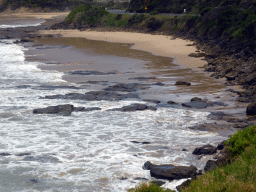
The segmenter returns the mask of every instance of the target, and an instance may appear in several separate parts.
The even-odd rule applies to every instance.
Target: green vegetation
[[[256,126],[251,126],[242,131],[239,131],[230,138],[226,143],[230,152],[233,157],[230,164],[216,169],[201,176],[199,179],[192,181],[190,185],[181,192],[207,192],[212,191],[210,192],[230,191],[230,192],[234,191],[252,192],[256,191],[256,130]]]
[[[110,14],[104,9],[99,7],[93,6],[89,4],[85,4],[85,5],[80,6],[75,9],[66,17],[65,21],[68,22],[69,22],[82,25],[87,25],[91,26],[95,25],[100,22],[104,15]]]
[[[169,189],[166,189],[162,188],[158,185],[157,185],[152,182],[148,184],[147,183],[143,183],[138,186],[134,189],[131,189],[127,191],[129,192],[173,192]]]
[[[67,7],[73,8],[78,6],[87,2],[92,2],[92,0],[4,0],[4,5],[3,9],[9,7],[13,9],[16,9],[20,7],[30,7],[28,8],[36,7],[45,9],[46,8],[53,10],[57,9],[58,10],[63,9]]]
[[[88,3],[92,5],[93,5],[109,9],[126,9],[130,6],[128,2],[115,2],[112,0],[105,2],[97,2],[93,0],[0,0],[0,9],[3,10],[7,8],[16,9],[21,8],[19,7],[37,8],[42,9],[46,11],[59,10],[65,10],[66,8],[73,9],[81,5]]]
[[[145,7],[147,7],[147,12],[149,13],[152,11],[157,11],[161,13],[183,13],[183,12],[185,8],[187,12],[199,13],[204,9],[208,7],[215,8],[215,7],[234,6],[249,10],[256,11],[256,2],[253,0],[131,0],[130,5],[128,11],[133,12],[137,12],[144,13],[145,11]]]

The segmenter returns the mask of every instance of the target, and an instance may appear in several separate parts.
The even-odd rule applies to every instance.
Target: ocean
[[[203,157],[200,161],[192,153],[193,149],[208,143],[216,144],[227,138],[214,133],[204,132],[189,129],[188,127],[207,122],[210,112],[190,110],[185,108],[158,107],[157,111],[146,110],[133,112],[107,111],[109,109],[120,107],[134,103],[144,103],[150,105],[154,104],[132,99],[117,101],[95,101],[51,99],[41,99],[47,95],[61,95],[72,92],[83,93],[94,90],[93,86],[83,87],[79,84],[64,80],[65,73],[57,70],[42,70],[43,66],[47,67],[47,63],[40,60],[26,60],[25,52],[32,48],[19,44],[15,44],[16,39],[0,40],[0,128],[0,153],[9,153],[10,155],[0,155],[0,192],[35,192],[39,191],[48,192],[122,192],[134,187],[139,183],[146,180],[154,180],[150,175],[149,171],[141,169],[146,160],[156,164],[193,165],[202,170],[209,157]],[[101,107],[101,111],[81,112],[73,112],[71,116],[49,115],[36,115],[32,113],[33,109],[70,103],[75,106],[94,107]],[[0,28],[10,28],[40,25],[44,21],[35,19],[28,20],[20,19],[0,20]],[[173,189],[184,180],[166,182],[165,187]],[[148,144],[135,143],[130,141],[151,142]],[[73,90],[65,87],[74,86],[80,88]],[[182,151],[185,147],[189,151]]]

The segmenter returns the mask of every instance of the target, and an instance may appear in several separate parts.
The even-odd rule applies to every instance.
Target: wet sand
[[[26,55],[34,55],[33,57],[27,56],[27,60],[40,60],[47,65],[38,65],[43,70],[56,70],[64,73],[63,78],[65,81],[82,85],[92,90],[101,90],[109,86],[119,83],[139,83],[149,85],[149,89],[137,91],[141,99],[153,99],[160,100],[162,105],[168,106],[167,101],[171,100],[178,103],[189,102],[192,97],[199,97],[211,101],[224,102],[226,106],[207,107],[206,109],[190,109],[198,111],[222,111],[231,114],[238,114],[239,117],[244,117],[245,106],[237,103],[235,99],[238,95],[225,90],[229,89],[224,84],[224,80],[218,80],[211,77],[201,70],[196,70],[179,65],[173,63],[173,58],[169,57],[157,56],[149,52],[132,49],[133,44],[119,43],[112,43],[103,41],[89,40],[82,38],[39,38],[35,39],[34,47],[27,51]],[[114,72],[113,74],[97,75],[73,75],[69,73],[72,71],[95,71],[107,73]],[[191,82],[192,86],[176,86],[175,83],[178,80],[183,80]],[[163,83],[164,86],[159,86],[155,83]],[[178,108],[182,108],[181,104],[173,107]],[[145,80],[135,79],[141,77],[150,79],[143,79]],[[233,133],[228,131],[224,135],[229,135]]]
[[[186,46],[194,42],[177,38],[175,39],[170,36],[160,35],[155,35],[139,33],[125,32],[101,32],[88,30],[84,31],[74,30],[48,30],[44,31],[40,31],[40,34],[59,34],[63,37],[68,37],[85,38],[91,40],[95,40],[111,42],[118,43],[126,43],[132,44],[134,45],[130,48],[133,49],[149,52],[155,55],[159,56],[170,57],[174,58],[174,63],[175,63],[191,68],[203,67],[203,66],[208,63],[201,58],[197,58],[189,57],[188,55],[197,51],[196,46]]]

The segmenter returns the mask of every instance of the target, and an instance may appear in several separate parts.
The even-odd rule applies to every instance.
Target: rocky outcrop
[[[146,104],[140,104],[136,103],[134,104],[130,104],[132,105],[125,106],[121,108],[116,108],[108,110],[109,111],[118,111],[127,112],[138,111],[147,110],[151,110],[156,111],[157,109],[157,108],[150,106],[144,105]]]
[[[201,99],[202,98],[195,97],[193,98],[192,98],[190,102],[182,103],[182,106],[189,108],[193,108],[202,109],[213,106],[217,105],[220,106],[224,106],[225,104],[221,102],[207,102]]]
[[[74,75],[103,75],[116,74],[116,72],[112,71],[114,72],[108,72],[106,73],[98,71],[91,71],[85,70],[81,70],[79,71],[73,71],[69,72],[69,74]]]
[[[101,108],[97,107],[86,108],[84,107],[74,107],[73,105],[65,104],[67,105],[50,106],[45,108],[41,108],[35,109],[33,111],[34,114],[55,114],[62,115],[66,116],[71,115],[72,112],[87,112],[97,110],[101,110]]]
[[[195,150],[191,153],[194,155],[211,155],[217,152],[217,147],[211,146],[213,145],[207,144],[209,145],[204,145],[204,146],[194,149]]]
[[[177,85],[183,85],[190,86],[192,84],[190,82],[182,81],[178,81],[174,84]]]
[[[71,115],[72,112],[74,108],[74,106],[72,105],[67,104],[67,105],[50,106],[45,108],[41,108],[35,109],[33,111],[34,114],[56,114],[63,115],[68,116],[66,115]]]
[[[134,83],[125,84],[123,83],[118,83],[118,84],[111,86],[110,86],[104,90],[109,91],[116,91],[129,92],[133,92],[138,90],[145,89],[149,88],[149,87],[142,84]]]
[[[191,177],[196,174],[197,168],[191,165],[192,166],[176,166],[171,164],[155,165],[148,161],[144,164],[143,169],[147,170],[151,170],[150,171],[151,176],[160,179],[166,179],[170,180],[177,179],[187,178]]]
[[[204,171],[208,172],[206,171],[211,171],[212,170],[218,166],[218,163],[216,161],[212,160],[208,160],[204,168]]]
[[[156,103],[154,104],[161,103],[161,101],[152,99],[144,99],[141,101]]]
[[[251,104],[247,106],[246,113],[248,115],[256,115],[256,102],[255,102],[251,103]]]
[[[138,95],[133,93],[121,94],[115,92],[109,91],[92,91],[84,94],[76,93],[70,93],[63,95],[56,95],[46,96],[42,98],[45,99],[61,99],[78,100],[97,101],[103,100],[116,101],[123,100],[129,98],[139,98],[139,96]]]

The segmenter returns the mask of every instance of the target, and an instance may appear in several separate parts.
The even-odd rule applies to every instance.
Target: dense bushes
[[[83,25],[91,25],[89,26],[95,25],[100,22],[103,16],[109,14],[108,12],[103,9],[99,7],[93,6],[89,4],[85,4],[85,5],[80,6],[75,9],[66,17],[65,22],[68,22]]]
[[[239,130],[226,142],[226,146],[227,145],[232,156],[236,156],[241,154],[241,153],[245,151],[246,147],[247,147],[250,145],[256,146],[256,126],[252,126],[254,127],[250,127],[244,130],[243,131]]]
[[[230,6],[230,5],[242,8],[251,10],[255,12],[256,10],[256,2],[253,0],[131,0],[130,5],[128,11],[133,12],[145,12],[145,6],[149,9],[146,11],[150,12],[155,10],[162,13],[182,13],[185,8],[188,12],[192,10],[195,14],[200,12],[207,7],[216,8],[214,7],[219,7]]]

